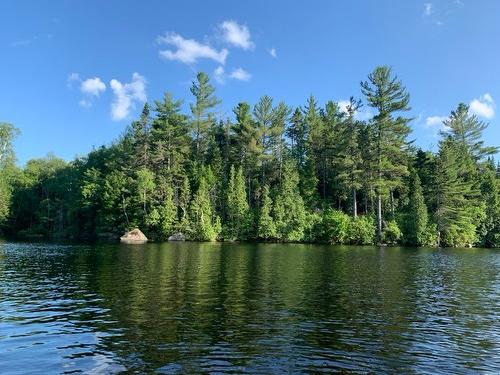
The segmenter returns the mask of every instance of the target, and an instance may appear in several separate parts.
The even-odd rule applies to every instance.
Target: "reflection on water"
[[[0,249],[0,374],[93,372],[102,373],[128,372],[187,373],[214,372],[253,373],[306,373],[337,370],[352,372],[430,373],[500,372],[500,252],[486,249],[437,250],[363,247],[339,247],[304,245],[177,243],[173,244],[70,246],[2,243]]]

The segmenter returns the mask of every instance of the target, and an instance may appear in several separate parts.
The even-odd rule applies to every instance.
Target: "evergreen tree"
[[[265,240],[270,240],[276,238],[276,229],[274,221],[271,215],[272,211],[273,205],[272,199],[270,198],[270,194],[268,185],[264,185],[262,189],[260,209],[259,211],[257,229],[257,238]]]
[[[136,172],[136,181],[138,194],[142,203],[144,214],[144,219],[148,214],[147,205],[149,200],[149,196],[151,195],[155,188],[154,175],[150,170],[144,168]]]
[[[240,239],[246,239],[249,230],[250,220],[250,213],[246,195],[245,182],[241,167],[235,172],[234,166],[231,166],[230,172],[230,176],[227,191],[227,196],[226,200],[227,204],[226,215],[226,223],[224,232],[225,238],[233,240]]]
[[[178,224],[177,226],[178,230],[185,233],[189,233],[191,231],[189,215],[189,206],[191,199],[191,190],[188,177],[187,176],[183,176],[181,187],[176,198],[174,195],[174,202],[176,203],[177,209]]]
[[[452,111],[448,119],[443,122],[447,130],[441,132],[442,136],[449,137],[454,141],[467,153],[468,153],[474,157],[475,161],[478,161],[488,155],[492,155],[498,151],[498,147],[486,147],[482,138],[482,132],[486,129],[488,125],[478,119],[476,115],[470,114],[468,105],[460,103],[456,110]]]
[[[140,169],[148,167],[150,162],[150,111],[149,104],[145,103],[139,121],[132,121],[133,142],[135,167]]]
[[[258,167],[263,150],[260,140],[261,135],[259,125],[252,117],[250,105],[246,103],[239,103],[237,107],[233,110],[236,118],[236,122],[232,128],[233,132],[234,150],[231,158],[236,165],[241,165],[246,178],[247,191],[250,203],[253,196],[257,190],[258,184],[259,172]]]
[[[215,122],[213,110],[220,102],[215,95],[215,88],[210,84],[208,74],[201,72],[197,74],[196,80],[191,87],[191,92],[195,99],[194,103],[190,105],[192,116],[192,129],[194,145],[194,160],[197,165],[201,165],[204,161],[206,151],[208,144],[210,130]]]
[[[152,123],[151,135],[153,152],[152,153],[152,163],[154,167],[158,172],[171,180],[174,185],[175,190],[179,190],[187,163],[189,154],[189,136],[188,119],[186,115],[180,113],[182,104],[180,100],[175,101],[170,93],[165,93],[162,101],[155,101],[155,111],[156,115]]]
[[[479,231],[482,236],[481,239],[481,245],[489,247],[500,247],[500,180],[497,176],[493,159],[489,159],[484,165],[481,181],[481,195],[486,204],[485,219],[482,223]]]
[[[428,213],[424,198],[419,176],[415,171],[410,174],[409,195],[409,203],[407,208],[406,223],[406,240],[410,245],[421,246],[427,244],[428,232]]]
[[[374,143],[376,163],[376,174],[375,187],[377,198],[377,232],[379,241],[382,235],[382,223],[383,219],[382,204],[382,198],[390,193],[392,209],[393,207],[393,191],[402,184],[402,177],[407,174],[407,136],[412,132],[407,123],[411,120],[400,116],[394,117],[395,113],[409,110],[409,95],[404,87],[397,77],[392,75],[391,68],[384,66],[378,66],[368,77],[368,81],[361,82],[361,89],[369,105],[378,111],[371,122],[374,129]]]
[[[276,237],[281,241],[289,242],[292,241],[299,241],[303,238],[306,225],[306,213],[303,201],[298,188],[298,173],[289,160],[284,166],[283,177],[274,202],[273,210],[273,214],[276,230]]]
[[[358,212],[357,205],[357,192],[361,187],[361,162],[362,164],[361,153],[358,143],[359,133],[359,125],[354,116],[361,106],[361,102],[351,97],[346,109],[346,117],[339,128],[338,141],[336,145],[336,158],[334,164],[337,172],[336,177],[337,183],[341,189],[347,191],[341,195],[350,195],[352,199],[352,213],[353,217],[357,217]]]
[[[477,241],[477,237],[476,228],[481,219],[483,207],[477,206],[475,201],[468,199],[468,197],[472,192],[473,187],[471,183],[464,178],[461,174],[459,161],[460,157],[460,149],[451,139],[447,139],[441,142],[436,167],[436,175],[433,195],[435,200],[435,218],[437,226],[440,245],[449,246],[469,246],[473,244]]]
[[[191,231],[191,236],[193,240],[208,241],[215,241],[217,238],[221,230],[221,225],[220,218],[215,215],[210,193],[209,178],[207,178],[206,173],[202,173],[199,184],[198,189],[191,202],[190,209]]]
[[[177,219],[177,210],[173,198],[173,190],[169,183],[162,181],[156,185],[160,188],[158,193],[159,197],[159,201],[154,206],[147,216],[146,224],[150,226],[155,233],[155,237],[162,240],[166,239],[174,232]]]

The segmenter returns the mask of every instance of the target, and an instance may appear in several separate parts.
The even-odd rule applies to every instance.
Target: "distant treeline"
[[[182,103],[167,92],[163,98],[145,106],[139,119],[131,124],[119,139],[69,163],[53,156],[29,161],[23,169],[16,168],[12,140],[18,132],[11,124],[0,124],[0,223],[4,234],[13,236],[83,240],[115,238],[129,228],[138,227],[151,239],[162,240],[179,231],[192,241],[239,240],[322,242],[354,244],[397,243],[418,246],[500,246],[500,169],[492,158],[498,149],[483,145],[482,132],[487,125],[469,112],[467,104],[459,104],[444,123],[437,153],[417,149],[410,140],[409,93],[388,66],[375,69],[360,86],[364,101],[351,98],[346,107],[330,100],[321,108],[312,95],[303,107],[293,109],[264,95],[254,106],[241,101],[233,110],[234,118],[219,118],[214,110],[220,102],[206,74],[200,72],[190,88],[193,96],[189,115],[181,112]],[[357,115],[364,102],[376,114],[370,120],[361,121]]]

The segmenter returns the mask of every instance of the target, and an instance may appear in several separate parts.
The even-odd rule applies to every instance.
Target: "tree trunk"
[[[126,211],[125,200],[124,196],[122,194],[122,209],[127,222],[127,229],[129,229],[129,219]]]
[[[356,190],[357,189],[353,188],[353,217],[356,218],[357,216],[357,203]]]
[[[380,193],[377,193],[377,234],[378,242],[380,243],[382,239],[382,197]]]

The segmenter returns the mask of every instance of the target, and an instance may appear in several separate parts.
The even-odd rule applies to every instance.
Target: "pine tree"
[[[316,164],[309,137],[308,125],[300,108],[297,108],[294,113],[290,121],[290,125],[287,129],[286,133],[291,142],[291,156],[298,168],[299,176],[299,189],[302,197],[307,208],[312,209],[318,206],[319,197],[317,188],[318,180],[316,173]],[[310,98],[313,102],[315,107],[314,98]]]
[[[483,171],[481,179],[481,195],[486,204],[485,219],[482,223],[479,230],[482,236],[481,241],[481,246],[494,247],[500,247],[500,180],[496,175],[495,165],[493,159],[489,159],[483,166]]]
[[[149,104],[145,103],[139,121],[132,121],[133,143],[135,167],[138,169],[147,168],[150,163],[150,111]]]
[[[178,192],[177,197],[174,194],[174,201],[177,207],[177,214],[178,220],[177,229],[184,233],[189,233],[191,230],[191,225],[189,217],[189,206],[191,198],[191,191],[190,187],[189,180],[185,174],[182,179],[181,187]]]
[[[260,132],[258,123],[252,117],[250,105],[246,103],[239,103],[233,111],[236,118],[236,123],[232,126],[233,136],[233,143],[231,159],[236,165],[241,165],[245,176],[248,196],[250,204],[252,198],[258,187],[258,180],[260,171],[258,170],[259,160],[263,152],[260,140]]]
[[[150,196],[155,188],[154,176],[153,172],[145,168],[138,170],[136,176],[137,191],[139,196],[142,203],[144,214],[144,218],[146,218],[148,214],[147,206]]]
[[[483,207],[477,206],[477,202],[468,198],[473,192],[473,186],[470,181],[466,180],[461,173],[460,156],[460,148],[449,138],[442,141],[440,145],[440,149],[436,165],[436,174],[434,186],[433,196],[435,200],[435,219],[437,226],[440,244],[446,246],[469,246],[473,244],[477,241],[477,237],[476,228],[481,219]]]
[[[153,152],[152,153],[152,163],[155,169],[160,173],[171,179],[177,189],[179,188],[189,152],[189,147],[188,120],[186,115],[180,113],[182,104],[182,100],[174,100],[170,93],[165,93],[162,101],[155,101],[155,111],[156,115],[152,123],[151,135]]]
[[[257,238],[265,240],[270,240],[276,238],[276,229],[273,218],[271,216],[273,205],[272,199],[270,198],[270,194],[268,185],[264,185],[262,189],[260,209],[259,211],[257,229]]]
[[[336,156],[334,164],[337,173],[336,178],[337,184],[346,192],[341,195],[350,195],[352,199],[352,213],[353,217],[357,217],[358,212],[357,205],[357,192],[361,187],[361,152],[358,145],[359,131],[359,123],[354,119],[355,114],[361,106],[361,102],[351,97],[346,109],[346,117],[339,128],[338,141],[336,145]]]
[[[245,239],[249,231],[250,219],[250,213],[246,195],[245,182],[241,167],[236,172],[234,166],[231,166],[230,172],[230,176],[227,189],[226,208],[226,223],[224,232],[225,238],[233,240],[239,239],[240,240]]]
[[[290,139],[291,145],[291,156],[299,167],[305,164],[306,156],[306,151],[308,147],[308,132],[307,125],[304,119],[303,113],[300,107],[297,107],[294,112],[290,120],[290,124],[287,129],[286,132],[287,137]]]
[[[296,170],[293,166],[292,162],[288,161],[284,164],[283,177],[274,202],[273,211],[273,215],[276,228],[277,239],[287,242],[292,241],[299,241],[303,238],[306,225],[306,213],[303,201],[298,188],[298,174]]]
[[[409,192],[409,203],[407,208],[406,223],[406,239],[409,244],[419,246],[426,245],[428,226],[428,213],[424,198],[419,176],[414,170],[410,175]]]
[[[170,184],[162,177],[160,177],[160,181],[157,186],[159,202],[156,203],[147,215],[146,224],[153,228],[156,233],[156,237],[163,240],[167,239],[174,231],[174,227],[177,220],[177,210],[173,198],[173,190]]]
[[[411,129],[408,125],[410,119],[399,116],[395,118],[394,113],[410,110],[409,103],[409,94],[396,76],[392,76],[391,68],[384,66],[378,66],[368,77],[368,81],[361,82],[361,89],[369,105],[378,111],[371,122],[374,129],[374,141],[376,164],[376,174],[375,186],[377,198],[377,234],[380,242],[382,234],[382,222],[383,218],[382,207],[382,198],[390,194],[392,199],[393,191],[402,184],[402,177],[407,174],[407,158],[406,149],[408,144],[406,138],[411,133]],[[393,207],[393,199],[390,203]]]
[[[201,72],[197,74],[196,80],[191,87],[191,91],[196,101],[190,105],[192,116],[192,129],[194,144],[194,159],[196,164],[200,165],[204,162],[205,154],[208,144],[208,140],[211,127],[213,126],[215,122],[214,115],[212,111],[220,102],[215,95],[215,88],[210,84],[208,74]]]
[[[191,230],[191,235],[192,239],[202,241],[215,241],[217,238],[221,230],[221,225],[220,218],[215,215],[210,190],[209,182],[210,178],[207,178],[206,173],[202,173],[199,184],[198,189],[191,202],[190,208]]]
[[[452,111],[450,117],[446,120],[443,123],[446,129],[440,133],[444,136],[449,137],[463,148],[464,152],[471,154],[474,158],[476,162],[488,155],[492,155],[498,151],[498,147],[484,146],[484,142],[482,139],[482,132],[486,129],[488,125],[478,119],[476,115],[470,114],[468,105],[460,103],[455,111]]]

